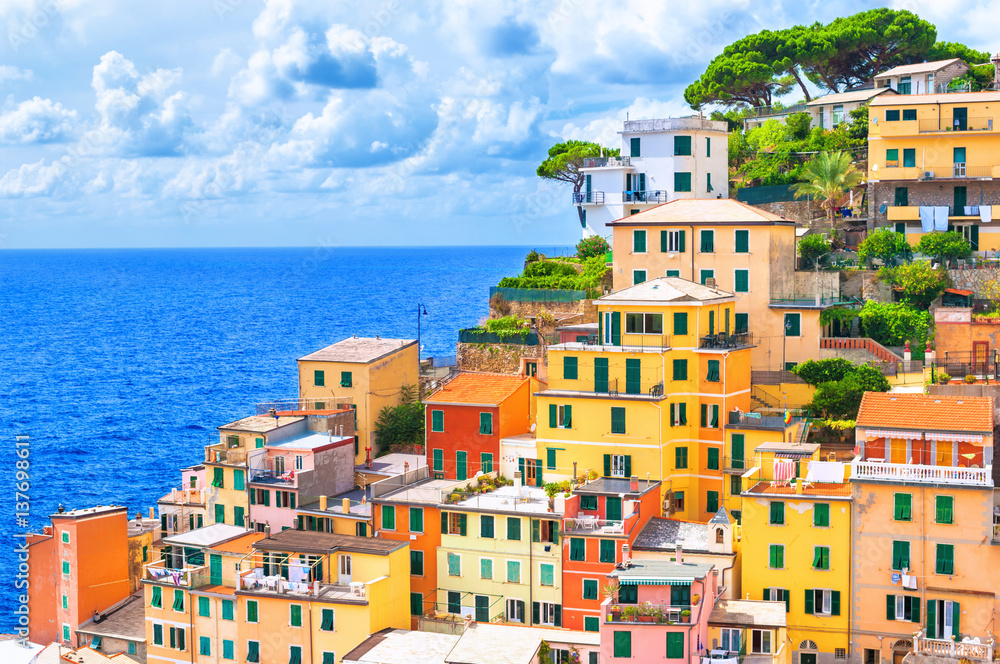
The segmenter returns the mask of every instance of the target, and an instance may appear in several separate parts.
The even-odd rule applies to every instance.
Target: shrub
[[[922,236],[916,247],[918,252],[933,256],[944,262],[955,259],[963,259],[971,256],[971,245],[964,239],[960,233],[953,231],[937,232],[928,233]]]
[[[948,284],[948,276],[945,269],[934,269],[929,263],[921,261],[908,263],[895,267],[882,267],[879,272],[879,277],[895,287],[900,296],[900,300],[905,303],[924,310],[928,309],[930,305],[944,290]]]
[[[598,256],[604,256],[610,249],[608,242],[602,236],[593,235],[583,239],[576,245],[577,257],[582,260]]]
[[[810,409],[821,413],[829,419],[840,420],[856,419],[864,392],[887,392],[891,387],[879,368],[867,364],[858,366],[841,380],[822,383],[817,388],[809,405]]]
[[[539,261],[541,258],[540,254],[535,250],[531,250],[527,255],[525,261],[525,265]]]
[[[801,258],[803,263],[803,267],[808,267],[812,266],[823,256],[827,254],[831,251],[831,246],[823,236],[819,234],[805,235],[797,244],[797,252]]]
[[[888,264],[894,258],[908,259],[912,254],[912,250],[902,233],[896,233],[893,228],[884,227],[871,232],[858,246],[858,259],[863,262],[875,259],[880,259]]]
[[[907,340],[921,349],[927,340],[933,319],[929,312],[919,310],[907,304],[901,303],[887,303],[868,300],[862,307],[859,314],[866,335],[883,345],[892,346],[903,346]]]
[[[817,361],[809,360],[793,368],[791,372],[803,379],[807,383],[814,386],[827,382],[842,380],[847,375],[856,369],[856,365],[845,358],[829,358]]]
[[[808,137],[810,133],[811,117],[808,113],[804,112],[788,115],[785,122],[789,136],[796,140],[802,140]]]
[[[969,384],[974,384],[977,380],[977,379],[974,375],[970,374],[969,374],[964,377],[964,383]]]
[[[936,377],[938,381],[942,383],[946,383],[950,381],[952,377],[948,373],[944,372],[937,372]]]

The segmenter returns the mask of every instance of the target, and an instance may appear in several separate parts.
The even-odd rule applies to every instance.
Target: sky
[[[878,6],[910,9],[937,26],[939,38],[995,53],[1000,48],[995,28],[1000,2],[909,0],[900,2],[700,0],[696,2],[637,0],[309,0],[2,0],[0,14],[0,248],[418,245],[563,245],[576,243],[581,233],[567,186],[539,180],[534,171],[552,144],[567,139],[595,140],[617,148],[622,120],[691,114],[682,91],[729,42],[759,30],[828,20]]]

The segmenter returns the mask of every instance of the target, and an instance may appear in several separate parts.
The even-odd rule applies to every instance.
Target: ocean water
[[[14,516],[15,469],[14,440],[17,434],[31,435],[30,529],[38,531],[61,503],[69,508],[117,504],[145,512],[180,481],[179,468],[203,460],[203,446],[217,441],[215,427],[253,413],[255,402],[297,396],[296,358],[350,335],[416,338],[416,303],[423,303],[429,313],[421,321],[423,357],[454,355],[458,328],[476,325],[488,312],[488,287],[521,270],[526,247],[450,247],[446,248],[334,248],[13,251],[0,253],[0,473],[7,493],[0,502],[0,633],[13,630],[15,533],[25,532]]]

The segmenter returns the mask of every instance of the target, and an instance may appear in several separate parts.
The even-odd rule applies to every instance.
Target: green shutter
[[[423,611],[423,598],[421,593],[417,592],[410,592],[410,611],[411,615],[422,615]],[[324,608],[324,616],[326,610]]]
[[[395,507],[391,505],[382,505],[382,528],[386,530],[395,530]]]
[[[661,252],[666,253],[668,249],[668,231],[664,230],[660,232],[660,248]]]
[[[683,312],[675,312],[673,316],[673,330],[674,335],[688,335],[688,324],[687,313]]]
[[[624,455],[624,473],[625,477],[631,477],[632,473],[631,455]]]
[[[480,464],[480,470],[484,473],[489,473],[493,471],[493,453],[481,453]]]
[[[590,600],[594,600],[598,599],[598,581],[593,579],[585,579],[583,582],[583,599]]]
[[[612,328],[611,333],[611,345],[616,346],[621,346],[621,313],[616,311],[611,313],[611,324]]]
[[[959,602],[953,602],[953,633],[957,635],[960,633],[960,617],[961,613],[960,606]]]
[[[711,157],[711,137],[706,137],[706,157]]]
[[[574,380],[578,378],[578,358],[574,356],[575,357],[564,357],[563,362],[563,378],[569,380]]]
[[[611,407],[611,434],[626,434],[626,409],[623,407]]]
[[[814,589],[806,589],[804,597],[804,613],[808,615],[814,614]]]
[[[920,622],[920,603],[919,598],[915,597],[911,597],[911,622],[918,623]],[[956,635],[957,633],[957,620],[955,621],[956,629]]]
[[[709,382],[720,382],[720,360],[708,360],[708,369],[706,379]]]
[[[493,431],[492,413],[488,412],[480,412],[480,429],[479,433],[483,435],[492,435]]]
[[[491,515],[481,515],[480,536],[482,538],[489,538],[491,539],[495,537],[494,532],[494,517]]]
[[[441,410],[431,410],[432,418],[432,432],[444,432],[444,412]]]
[[[840,616],[840,591],[831,591],[831,614],[835,616]]]
[[[684,659],[684,654],[685,632],[668,632],[666,636],[666,659]]]
[[[641,137],[631,137],[630,140],[630,157],[641,157]]]
[[[679,253],[684,253],[686,250],[686,230],[679,230]]]
[[[735,230],[735,253],[749,253],[749,230]]]
[[[595,392],[608,392],[608,358],[595,358],[594,371],[595,369]],[[550,419],[551,417],[551,410],[550,412]]]
[[[894,519],[898,521],[911,521],[911,510],[912,498],[910,494],[900,493],[896,493],[894,496]]]
[[[692,189],[692,176],[691,172],[674,172],[674,192],[690,192]]]
[[[935,500],[936,506],[936,523],[943,524],[953,524],[953,496],[936,496]]]
[[[633,253],[646,253],[646,230],[633,230]]]
[[[626,359],[626,394],[641,394],[641,359]]]
[[[784,317],[785,335],[792,337],[797,337],[801,335],[801,318],[799,313],[792,314],[786,313]]]
[[[549,426],[553,429],[558,428],[558,406],[555,404],[549,404]]]
[[[617,658],[631,658],[632,654],[631,647],[631,631],[615,631],[613,637],[613,655]]]
[[[700,230],[700,251],[703,253],[714,253],[714,230]]]
[[[603,476],[606,477],[610,477],[612,468],[611,467],[611,454],[603,454],[604,469]]]
[[[936,618],[937,600],[927,600],[927,630],[926,635],[928,639],[936,639]]]
[[[895,206],[908,206],[908,187],[895,187],[894,196],[894,202]]]
[[[461,513],[463,514],[459,514],[459,533],[462,537],[467,535],[467,514]]]
[[[720,470],[720,458],[719,449],[713,447],[707,449],[707,468],[711,470]]]
[[[679,135],[674,137],[674,156],[690,156],[692,153],[692,137],[690,136]]]
[[[543,482],[542,463],[541,459],[535,459],[536,475],[536,486],[541,487],[543,486]],[[566,409],[570,408],[567,405]]]
[[[434,449],[432,455],[433,453],[433,470],[438,471],[443,471],[443,458],[444,454],[443,449]]]
[[[673,372],[672,375],[672,379],[676,381],[687,380],[688,377],[687,372],[687,359],[674,359],[672,363]]]
[[[707,491],[706,498],[706,512],[714,514],[718,512],[719,508],[718,499],[719,495],[717,491]]]
[[[745,269],[737,269],[735,272],[735,281],[734,288],[735,292],[749,292],[749,270]]]

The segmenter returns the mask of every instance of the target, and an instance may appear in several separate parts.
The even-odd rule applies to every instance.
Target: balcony
[[[637,203],[658,204],[668,202],[669,198],[668,192],[664,190],[649,190],[645,191],[622,191],[622,202],[629,203]]]
[[[605,193],[602,191],[590,191],[586,192],[572,193],[574,205],[590,204],[599,205],[603,205],[605,202]]]
[[[350,408],[353,403],[353,397],[331,397],[319,400],[313,399],[287,399],[256,403],[256,415],[289,416],[294,416],[317,412],[329,413]]]
[[[736,458],[727,456],[723,458],[723,472],[729,474],[742,475],[753,466],[748,460],[743,457],[738,457]]]
[[[623,333],[620,344],[603,343],[596,335],[590,335],[585,341],[566,342],[549,345],[549,350],[609,352],[664,352],[671,349],[671,335],[646,335]]]
[[[923,637],[927,630],[920,630],[914,637],[912,653],[936,657],[947,657],[953,659],[993,662],[994,640],[991,636],[985,643],[973,642],[964,642],[940,639],[930,639]],[[978,637],[975,641],[979,641]]]
[[[221,443],[205,447],[205,461],[209,463],[219,463],[233,465],[245,465],[247,460],[247,453],[245,449],[241,447],[232,447],[227,443]]]
[[[788,410],[790,419],[786,425],[784,412],[768,414],[769,413],[753,412],[742,413],[735,411],[730,411],[727,421],[729,426],[742,429],[753,429],[783,431],[791,424],[801,421],[806,417],[806,410],[793,408]]]
[[[884,164],[878,164],[879,168],[872,171],[871,180],[905,180],[928,181],[954,179],[960,180],[965,179],[991,179],[1000,177],[1000,166],[971,166],[966,163],[958,163],[938,164],[919,166],[899,166],[899,162],[888,162]]]
[[[241,576],[238,587],[239,592],[255,595],[281,595],[293,598],[297,597],[306,598],[321,598],[325,600],[334,600],[351,601],[359,603],[367,603],[367,585],[363,582],[353,582],[349,584],[332,584],[319,581],[290,581],[279,575],[264,576],[253,573],[248,573]]]
[[[582,168],[631,168],[630,157],[626,156],[590,158],[584,158]]]
[[[692,625],[692,607],[688,605],[678,605],[656,604],[645,602],[633,605],[614,604],[603,607],[605,611],[605,621],[610,624],[632,624],[641,625],[645,624],[658,625]]]
[[[301,484],[309,484],[313,473],[312,469],[302,470],[288,470],[269,468],[262,468],[250,470],[249,483],[264,484],[271,486],[278,486],[290,488],[296,488]]]
[[[729,129],[726,121],[710,120],[699,117],[684,117],[680,118],[664,118],[633,120],[624,121],[622,134],[634,133],[701,130],[725,132]]]
[[[824,308],[840,304],[852,303],[849,298],[842,297],[840,293],[830,292],[798,293],[772,293],[770,297],[770,307],[775,308]]]
[[[633,514],[623,520],[608,520],[584,515],[563,519],[563,536],[580,535],[628,535],[638,521],[637,514]]]
[[[752,333],[746,332],[740,332],[728,334],[724,332],[716,334],[704,336],[699,339],[699,349],[720,350],[730,350],[753,347],[754,346]]]
[[[166,561],[161,559],[143,566],[143,579],[173,586],[189,588],[197,588],[210,583],[209,566],[205,565],[197,567],[171,568],[167,566]]]
[[[920,221],[920,203],[904,206],[887,206],[887,220],[891,222],[897,222]],[[979,204],[966,206],[972,214],[967,214],[965,208],[957,208],[954,206],[947,206],[949,209],[949,217],[963,217],[977,220],[981,219],[978,213]],[[997,207],[1000,203],[993,203],[985,202],[981,205]]]
[[[952,117],[942,117],[938,119],[924,119],[918,120],[918,133],[939,132],[990,132],[994,130],[995,118],[991,116],[977,116],[964,119],[956,119]]]
[[[890,463],[875,461],[863,461],[855,460],[851,465],[851,480],[941,484],[954,484],[968,486],[993,487],[992,466],[988,465],[984,468],[970,468],[913,464]]]

